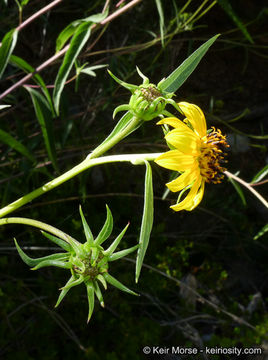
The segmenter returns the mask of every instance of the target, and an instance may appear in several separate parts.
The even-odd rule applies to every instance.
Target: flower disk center
[[[226,170],[221,164],[228,162],[224,159],[227,154],[225,151],[229,146],[226,141],[226,136],[222,135],[221,131],[212,127],[213,130],[202,139],[201,138],[202,144],[200,150],[200,154],[198,158],[199,165],[200,171],[201,176],[209,183],[220,183],[224,176],[222,173]]]

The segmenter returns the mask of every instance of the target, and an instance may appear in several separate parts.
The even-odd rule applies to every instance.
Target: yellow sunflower
[[[225,162],[224,157],[225,156],[224,149],[228,146],[226,142],[226,136],[221,135],[221,131],[214,128],[207,132],[206,120],[202,111],[198,106],[186,102],[182,102],[178,104],[185,117],[184,122],[174,117],[166,118],[156,123],[160,125],[166,124],[175,128],[166,134],[165,139],[174,149],[160,155],[155,161],[159,165],[171,170],[177,171],[181,174],[176,179],[166,184],[169,189],[173,192],[190,189],[186,197],[181,201],[179,196],[177,204],[170,207],[175,211],[186,210],[191,211],[200,203],[203,197],[205,182],[219,183],[224,176],[222,172],[226,170],[220,164]]]

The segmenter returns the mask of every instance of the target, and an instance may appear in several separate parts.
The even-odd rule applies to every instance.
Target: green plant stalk
[[[100,144],[91,154],[89,154],[87,158],[91,158],[91,159],[99,157],[115,145],[120,141],[130,134],[143,120],[136,117],[133,117],[131,121],[129,121],[128,125],[124,128],[117,134],[113,136],[110,140],[103,144],[104,145]]]
[[[10,218],[6,218],[0,219],[0,227],[1,225],[12,224],[23,224],[38,228],[39,229],[43,230],[52,234],[58,237],[59,238],[64,240],[72,246],[72,242],[78,243],[76,239],[72,238],[71,236],[56,228],[43,222],[27,218],[16,217],[12,217]]]
[[[144,164],[144,160],[152,161],[162,154],[160,153],[150,153],[148,154],[135,154],[117,155],[107,156],[99,158],[91,158],[91,154],[83,161],[79,164],[68,171],[37,189],[22,197],[11,203],[5,207],[0,210],[0,218],[12,212],[36,198],[51,190],[69,180],[84,171],[94,166],[108,163],[121,162],[130,162],[135,165]],[[99,154],[106,150],[100,149]]]

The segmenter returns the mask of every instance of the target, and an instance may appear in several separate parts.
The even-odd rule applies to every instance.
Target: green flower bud
[[[145,121],[151,120],[159,116],[164,115],[169,116],[169,113],[165,109],[166,105],[169,104],[173,105],[176,109],[176,110],[181,111],[176,103],[172,98],[175,95],[172,93],[164,93],[161,91],[159,86],[161,82],[156,86],[155,84],[149,83],[149,79],[141,73],[141,72],[137,67],[137,71],[143,79],[143,83],[139,86],[131,84],[126,83],[119,79],[113,74],[108,70],[109,73],[114,80],[124,87],[131,91],[132,95],[130,98],[129,104],[124,104],[119,106],[114,110],[113,117],[120,111],[129,111],[132,115]]]
[[[71,277],[61,290],[58,300],[55,307],[57,307],[71,288],[82,283],[86,284],[89,308],[88,322],[93,312],[94,306],[94,297],[96,295],[102,307],[104,306],[103,298],[98,284],[98,280],[106,291],[107,287],[107,282],[123,291],[136,295],[135,293],[122,284],[108,273],[109,265],[108,263],[119,259],[136,250],[139,245],[118,252],[114,252],[124,235],[127,229],[129,224],[125,227],[112,243],[106,251],[101,245],[110,235],[113,227],[113,219],[111,213],[107,205],[107,214],[105,223],[95,240],[89,227],[85,219],[81,207],[80,212],[86,239],[85,243],[81,243],[67,235],[68,245],[66,242],[66,237],[61,239],[43,232],[45,236],[67,252],[55,254],[36,259],[33,259],[27,256],[15,241],[16,246],[20,256],[24,262],[30,266],[34,266],[33,270],[37,270],[41,267],[50,266],[54,266],[71,270]]]

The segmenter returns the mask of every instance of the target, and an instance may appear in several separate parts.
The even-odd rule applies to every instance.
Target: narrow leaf
[[[5,35],[2,41],[2,43],[0,47],[0,78],[1,78],[3,74],[8,63],[9,59],[16,44],[18,35],[18,31],[16,29],[12,29]]]
[[[162,4],[161,0],[155,0],[159,16],[159,21],[160,29],[161,41],[163,47],[164,45],[164,15],[163,11]]]
[[[107,204],[106,206],[106,212],[107,210],[106,220],[100,232],[95,240],[95,244],[97,245],[101,245],[110,235],[112,231],[113,227],[113,219],[112,214]]]
[[[137,294],[133,291],[128,288],[116,279],[109,274],[107,273],[103,274],[104,277],[107,282],[120,290],[128,293],[132,295],[137,295],[135,296],[139,295]]]
[[[44,140],[47,153],[49,160],[51,161],[54,168],[57,172],[59,171],[57,162],[55,142],[54,138],[53,121],[52,122],[53,115],[51,112],[49,104],[44,96],[34,89],[29,87],[24,88],[30,93],[31,97],[34,107],[36,116],[39,122]]]
[[[230,1],[226,0],[217,0],[219,4],[223,9],[226,13],[232,20],[234,22],[244,35],[247,40],[252,44],[254,44],[254,42],[252,38],[244,24],[241,21],[237,15],[234,11],[230,3]]]
[[[75,61],[88,39],[90,35],[92,22],[85,22],[78,26],[74,35],[71,41],[70,46],[68,50],[65,55],[63,62],[60,68],[56,79],[55,84],[53,95],[54,103],[57,115],[58,113],[59,115],[60,98],[67,78]]]
[[[254,237],[253,239],[256,240],[262,236],[267,232],[268,232],[268,224],[266,224]]]
[[[29,257],[20,247],[17,242],[15,238],[14,240],[15,244],[18,252],[21,258],[28,266],[33,267],[37,265],[42,261],[51,260],[61,260],[69,258],[67,257],[69,256],[65,253],[60,253],[54,254],[39,258],[34,259]]]
[[[36,160],[31,152],[21,143],[13,137],[8,133],[3,130],[0,129],[0,141],[6,144],[12,148],[13,149],[20,153],[31,161],[35,163],[36,161]]]
[[[153,202],[153,192],[152,173],[150,164],[145,160],[146,168],[145,181],[144,200],[144,204],[142,221],[140,233],[139,244],[140,245],[137,253],[136,266],[136,283],[138,282],[139,276],[148,245],[149,244],[150,236],[153,224],[153,209],[154,211]]]
[[[68,252],[72,252],[72,249],[71,245],[66,242],[66,241],[52,235],[45,232],[46,231],[41,231],[42,234],[50,240]]]
[[[257,183],[259,182],[268,175],[268,165],[267,165],[257,173],[252,180],[251,183]]]
[[[228,179],[231,183],[237,192],[244,206],[246,206],[247,202],[242,189],[238,183],[233,180],[233,179],[229,177]]]
[[[129,222],[126,226],[117,237],[110,246],[109,248],[104,251],[103,252],[104,255],[108,255],[109,256],[113,253],[120,242],[126,231],[129,225]]]
[[[219,34],[213,37],[206,42],[202,45],[192,54],[176,69],[164,80],[160,82],[158,86],[159,86],[160,90],[168,92],[176,92],[179,88],[187,79],[195,69],[199,63],[210,47],[215,41],[219,36]]]
[[[70,289],[71,288],[67,286],[69,285],[75,280],[75,276],[74,278],[73,274],[66,284],[67,288],[62,289],[59,296],[55,306],[55,309],[60,304],[63,299]]]
[[[128,255],[132,252],[133,252],[137,249],[139,248],[139,244],[136,245],[130,248],[114,253],[108,257],[108,261],[114,261],[119,259]]]
[[[87,323],[88,323],[92,315],[94,308],[94,296],[95,292],[94,287],[92,283],[93,282],[90,282],[86,283],[87,292],[88,302],[89,309]]]
[[[49,104],[51,112],[52,112],[53,116],[55,116],[55,113],[54,108],[50,94],[43,79],[40,75],[41,74],[34,74],[33,76],[33,80],[40,86]],[[19,57],[14,55],[11,55],[10,60],[11,63],[17,67],[21,69],[27,73],[34,73],[35,69],[29,64],[26,61]]]
[[[83,226],[85,235],[87,240],[87,243],[91,245],[95,244],[94,243],[94,239],[93,235],[85,218],[83,213],[82,208],[83,207],[79,206],[79,210],[82,221]]]

